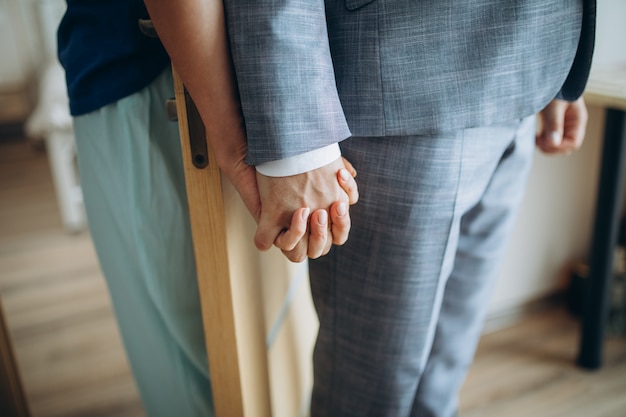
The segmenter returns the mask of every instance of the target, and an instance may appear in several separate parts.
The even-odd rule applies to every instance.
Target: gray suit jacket
[[[487,125],[529,115],[539,110],[556,96],[572,100],[581,94],[587,79],[593,46],[595,18],[595,0],[463,0],[225,0],[227,23],[248,138],[248,160],[253,165],[309,151],[344,139],[350,136],[390,136],[419,134]]]

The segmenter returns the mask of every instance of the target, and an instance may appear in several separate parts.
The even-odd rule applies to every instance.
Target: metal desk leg
[[[606,116],[603,150],[593,237],[590,255],[590,273],[586,285],[582,324],[582,331],[578,364],[582,367],[595,370],[601,366],[603,345],[608,309],[608,303],[611,289],[613,256],[615,246],[617,242],[617,234],[619,227],[624,185],[624,155],[626,148],[626,114],[622,111],[608,108]]]

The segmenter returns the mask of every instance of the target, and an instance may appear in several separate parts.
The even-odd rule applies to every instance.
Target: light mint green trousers
[[[151,417],[209,417],[213,415],[213,408],[196,276],[177,123],[167,120],[164,103],[173,93],[171,72],[167,70],[148,87],[133,95],[91,113],[75,118],[74,124],[81,182],[87,215],[93,240],[108,286],[126,351],[147,414]]]

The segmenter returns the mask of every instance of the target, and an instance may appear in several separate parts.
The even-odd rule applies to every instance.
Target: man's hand
[[[568,154],[579,149],[582,144],[584,139],[588,116],[587,110],[583,99],[579,98],[576,102],[570,102],[556,99],[549,103],[539,114],[539,120],[541,124],[540,130],[536,137],[536,144],[544,153],[553,154]]]
[[[354,171],[350,164],[341,158],[332,163],[307,173],[286,177],[267,177],[257,172],[257,181],[259,189],[261,205],[261,213],[255,238],[255,245],[261,250],[267,250],[275,243],[291,261],[300,262],[308,257],[316,258],[327,253],[333,244],[343,244],[347,239],[350,227],[350,220],[347,207],[358,200],[358,191],[353,179]],[[309,229],[306,220],[310,212],[314,212],[310,217]]]

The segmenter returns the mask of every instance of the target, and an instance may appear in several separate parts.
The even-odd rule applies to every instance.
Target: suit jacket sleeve
[[[578,47],[572,66],[564,84],[556,97],[569,101],[575,101],[582,95],[586,86],[589,76],[594,48],[595,42],[596,8],[596,0],[584,0],[583,19]]]
[[[248,140],[248,163],[256,165],[264,162],[286,158],[338,142],[351,135],[338,97],[328,39],[324,4],[324,0],[225,0],[225,7],[228,31]]]

